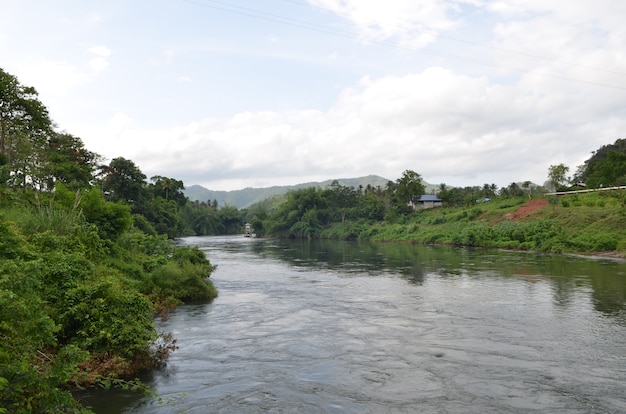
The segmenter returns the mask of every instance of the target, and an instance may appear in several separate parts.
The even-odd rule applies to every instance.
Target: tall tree
[[[425,193],[425,187],[419,174],[411,170],[405,170],[400,178],[396,180],[397,187],[396,188],[396,193],[397,201],[406,205],[411,202],[416,202],[419,197]]]
[[[593,167],[587,175],[587,184],[592,188],[626,185],[626,152],[619,152],[611,149],[607,154],[605,158],[598,162],[593,164]]]
[[[596,151],[592,151],[592,156],[584,162],[584,164],[578,167],[573,178],[578,182],[585,183],[589,187],[594,188],[602,186],[610,186],[623,184],[624,180],[621,178],[626,176],[626,168],[620,160],[621,155],[626,155],[626,139],[617,139],[615,143],[603,146]]]
[[[330,208],[335,212],[339,213],[341,217],[341,222],[345,221],[348,210],[356,206],[358,193],[356,189],[353,187],[341,185],[337,180],[334,180],[328,189],[324,192],[324,196],[328,199]]]
[[[561,163],[557,165],[550,165],[548,172],[548,177],[554,190],[557,191],[563,187],[569,181],[566,176],[569,171],[569,167]]]
[[[184,205],[187,199],[183,192],[185,188],[182,181],[157,175],[150,178],[152,182],[153,194],[168,200],[173,200],[179,205]]]
[[[103,178],[103,182],[102,186],[104,191],[109,193],[109,196],[112,201],[116,201],[120,200],[130,204],[138,204],[142,203],[146,184],[145,180],[146,176],[133,161],[119,157],[112,160],[108,166],[101,167]]]
[[[41,168],[43,153],[46,148],[48,138],[53,135],[53,126],[46,108],[38,99],[38,93],[34,88],[21,85],[16,77],[0,69],[0,154],[8,168],[9,174],[13,185],[24,186],[28,183],[38,186],[42,184]]]
[[[65,133],[60,133],[51,138],[48,143],[48,148],[44,171],[47,177],[47,187],[52,188],[56,182],[60,182],[66,185],[70,189],[74,190],[89,187],[93,181],[97,162],[100,158],[100,156],[86,149],[81,139],[72,135]]]

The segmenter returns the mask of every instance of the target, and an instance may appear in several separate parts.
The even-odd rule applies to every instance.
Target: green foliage
[[[146,177],[135,163],[122,157],[119,157],[112,160],[108,166],[101,167],[103,179],[102,182],[103,191],[107,192],[112,201],[122,201],[129,204],[136,204],[140,205],[144,202],[146,195]]]
[[[164,234],[171,238],[172,238],[182,233],[182,222],[179,214],[178,213],[178,204],[173,200],[167,200],[161,197],[157,197],[143,207],[141,214],[155,231],[159,234]],[[145,225],[142,227],[150,229]]]
[[[48,145],[46,157],[45,172],[47,176],[47,187],[51,189],[61,183],[70,189],[75,191],[81,189],[90,187],[90,183],[94,180],[94,174],[99,156],[85,148],[81,139],[72,135],[63,133],[64,134],[55,134],[48,141]]]
[[[566,176],[570,168],[563,164],[559,164],[557,165],[550,165],[548,172],[548,177],[552,185],[556,191],[562,191],[566,188],[563,187],[568,183],[569,179]]]
[[[176,204],[181,206],[186,204],[187,200],[183,192],[185,188],[182,181],[171,178],[160,176],[154,176],[150,179],[153,183],[151,186],[151,191],[154,197],[159,197],[169,201],[170,200],[174,201]]]
[[[81,204],[82,212],[87,221],[96,225],[102,239],[109,240],[115,240],[125,231],[129,228],[132,222],[130,207],[126,205],[107,201],[99,190],[93,188],[83,193]]]
[[[187,203],[179,210],[184,228],[184,233],[194,235],[216,235],[221,233],[223,227],[217,215],[217,208],[207,203],[202,203],[196,202],[194,203]]]
[[[142,385],[119,377],[158,364],[175,348],[175,341],[167,335],[157,336],[153,321],[155,311],[163,309],[163,303],[178,303],[188,300],[210,300],[218,294],[209,279],[213,267],[200,250],[173,246],[164,236],[174,237],[184,230],[179,209],[186,204],[182,181],[156,175],[151,186],[145,182],[145,176],[132,161],[118,158],[102,168],[98,187],[92,186],[98,156],[85,148],[80,138],[54,131],[46,108],[38,101],[36,89],[21,85],[16,78],[0,69],[0,251],[0,412],[15,413],[49,412],[68,413],[86,412],[66,390],[76,382]],[[218,218],[222,230],[234,231],[242,216],[237,210],[225,209]]]
[[[157,339],[152,320],[152,305],[146,297],[138,292],[126,290],[113,280],[106,278],[102,280],[96,280],[81,284],[67,291],[66,295],[64,311],[61,316],[64,328],[64,336],[82,349],[97,353],[109,352],[128,358],[141,351],[145,351],[152,340]]]
[[[27,255],[27,253],[24,249],[23,244],[23,240],[10,228],[9,223],[7,223],[2,215],[0,215],[0,259],[6,260],[19,258]]]
[[[6,180],[3,184],[7,183],[12,186],[19,187],[24,189],[28,187],[43,188],[45,179],[44,167],[47,162],[45,155],[48,139],[53,136],[52,122],[44,105],[39,101],[37,91],[32,87],[21,85],[15,76],[9,74],[0,68],[0,150],[2,169],[0,175]]]
[[[217,293],[209,278],[214,268],[198,248],[176,247],[163,236],[150,236],[138,231],[121,231],[115,239],[104,244],[95,224],[87,222],[85,216],[65,207],[69,203],[62,197],[41,208],[4,210],[15,220],[15,224],[0,216],[0,364],[0,406],[17,413],[48,412],[53,406],[56,413],[85,412],[66,390],[68,384],[86,377],[82,369],[104,359],[114,362],[103,365],[110,367],[103,378],[126,374],[134,369],[155,366],[175,348],[172,342],[165,343],[156,333],[153,320],[155,310],[185,301],[213,299]],[[121,206],[123,215],[131,217],[127,206],[106,201],[95,191],[83,197],[91,212],[106,211],[108,205]]]
[[[586,160],[580,171],[578,179],[586,183],[588,188],[594,188],[626,185],[626,139],[619,139],[614,142],[616,143],[603,146],[593,153],[592,157]]]
[[[173,262],[168,262],[149,273],[149,280],[150,294],[157,297],[163,301],[169,298],[169,303],[173,299],[180,302],[191,302],[211,300],[217,296],[216,290],[212,284],[208,279],[207,269],[203,266],[186,262],[179,263]]]
[[[42,301],[36,296],[29,294],[22,295],[0,288],[0,406],[12,413],[48,412],[50,407],[57,407],[55,412],[68,413],[80,412],[80,407],[73,399],[70,393],[61,389],[63,385],[69,382],[77,372],[77,366],[86,359],[87,354],[76,347],[70,346],[62,346],[53,354],[46,354],[42,350],[55,345],[56,324],[46,315]]]
[[[407,204],[410,202],[415,202],[420,196],[424,194],[425,187],[419,174],[411,170],[405,170],[400,178],[396,182],[397,185],[396,190],[396,196],[400,204]]]

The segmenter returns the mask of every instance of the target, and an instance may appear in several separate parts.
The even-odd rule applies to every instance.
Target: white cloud
[[[109,62],[105,59],[101,57],[97,57],[95,58],[94,58],[89,61],[89,65],[94,72],[100,72],[107,68],[109,66]]]
[[[105,58],[111,55],[111,50],[104,46],[95,46],[88,49],[90,53],[97,55],[96,57],[89,60],[89,65],[95,73],[101,72],[109,66],[109,61]]]
[[[52,113],[65,113],[63,128],[84,138],[89,148],[109,158],[123,156],[134,160],[149,175],[166,175],[217,189],[295,183],[319,179],[378,174],[394,180],[406,169],[416,170],[428,181],[459,185],[480,185],[486,182],[501,185],[528,179],[542,183],[549,165],[562,162],[573,168],[589,157],[590,152],[623,136],[626,125],[626,54],[624,50],[626,2],[575,0],[386,0],[308,0],[319,9],[300,9],[305,19],[361,35],[363,42],[355,42],[353,36],[325,36],[298,29],[231,15],[232,23],[209,26],[200,16],[214,12],[189,5],[176,9],[186,27],[172,26],[172,31],[155,31],[143,38],[141,48],[129,41],[138,30],[151,30],[163,20],[138,19],[137,9],[122,2],[102,7],[91,23],[86,21],[93,6],[74,13],[74,25],[48,26],[41,33],[55,33],[55,39],[12,38],[4,58],[23,84],[36,86]],[[404,53],[387,53],[384,45],[411,45]],[[111,45],[122,59],[113,70],[112,50],[103,44]],[[416,52],[416,46],[443,52],[439,55]],[[60,18],[76,8],[54,8]],[[19,25],[5,30],[7,36],[18,32]],[[135,19],[140,27],[120,24]],[[288,16],[289,6],[276,12]],[[55,21],[42,15],[41,24]],[[193,79],[194,88],[182,86]],[[111,76],[98,76],[107,69]]]
[[[90,53],[92,53],[97,55],[101,57],[107,57],[111,55],[111,50],[105,46],[94,46],[88,49]]]
[[[141,130],[127,116],[117,115],[108,134],[129,148],[126,156],[136,161],[148,175],[168,174],[190,183],[203,183],[213,188],[217,185],[253,185],[257,183],[304,182],[320,176],[337,177],[378,174],[390,179],[397,179],[405,169],[415,170],[429,182],[445,182],[450,185],[479,185],[486,182],[501,185],[528,179],[541,183],[545,180],[548,165],[563,162],[574,167],[588,157],[589,152],[615,139],[615,133],[626,126],[626,119],[614,119],[609,123],[598,122],[585,101],[575,102],[567,89],[547,95],[538,94],[522,85],[497,85],[482,77],[469,77],[437,66],[412,75],[374,79],[364,78],[355,88],[344,91],[329,111],[244,112],[225,119],[212,118],[167,131]],[[619,105],[620,100],[613,99],[613,106]]]
[[[90,77],[69,63],[64,61],[50,60],[45,59],[36,61],[30,60],[21,63],[17,65],[17,70],[20,75],[20,80],[23,84],[35,86],[45,103],[47,99],[55,99],[67,95],[69,90],[88,81]]]
[[[385,40],[393,38],[403,44],[407,44],[418,47],[426,45],[435,40],[437,33],[442,30],[449,30],[457,26],[459,22],[449,15],[457,8],[455,2],[436,0],[424,0],[420,1],[408,0],[390,0],[383,2],[372,0],[308,0],[313,5],[328,10],[348,19],[357,29],[366,40],[370,39]]]

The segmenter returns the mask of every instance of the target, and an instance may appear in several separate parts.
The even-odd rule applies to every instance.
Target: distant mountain
[[[230,205],[234,206],[240,209],[273,197],[279,195],[285,194],[291,190],[314,187],[323,188],[330,186],[334,179],[330,179],[322,182],[311,182],[289,186],[275,186],[264,188],[245,188],[240,190],[224,191],[216,191],[207,189],[199,185],[191,185],[184,190],[185,195],[192,201],[209,202],[217,200],[219,206]],[[374,175],[363,176],[365,177],[337,179],[339,184],[356,188],[360,185],[364,187],[370,185],[373,187],[379,186],[384,188],[388,181],[393,181],[382,177]],[[424,182],[427,193],[431,193],[436,186]]]

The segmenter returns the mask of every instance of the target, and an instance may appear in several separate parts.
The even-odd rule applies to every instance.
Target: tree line
[[[83,386],[120,386],[150,391],[134,378],[141,371],[159,366],[176,347],[175,338],[155,329],[154,315],[164,315],[173,307],[189,301],[211,301],[218,293],[209,278],[214,268],[203,252],[196,248],[174,246],[168,239],[187,232],[187,223],[196,220],[195,214],[216,213],[217,205],[193,207],[186,216],[182,214],[187,202],[182,181],[162,176],[147,178],[132,161],[119,157],[105,164],[100,156],[88,150],[80,138],[57,130],[34,88],[21,85],[15,77],[0,69],[0,413],[89,413],[70,391]],[[216,225],[211,231],[234,231],[228,227]]]

